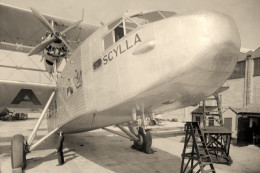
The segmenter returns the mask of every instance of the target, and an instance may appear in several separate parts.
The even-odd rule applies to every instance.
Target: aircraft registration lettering
[[[115,48],[112,49],[114,50],[110,50],[107,54],[103,56],[103,64],[105,65],[110,61],[111,61],[116,57],[117,57],[122,54],[128,50],[132,48],[139,42],[141,42],[141,39],[139,35],[137,34],[136,33],[135,38],[133,44],[130,44],[128,40],[125,40],[124,44],[120,44]]]
[[[22,102],[31,102],[35,105],[41,105],[40,101],[38,99],[34,93],[31,89],[21,89],[14,99],[11,103],[12,104],[20,104]]]

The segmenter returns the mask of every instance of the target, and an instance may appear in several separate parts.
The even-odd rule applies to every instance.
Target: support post
[[[131,116],[133,122],[137,121],[137,119],[136,110],[134,109],[132,109]]]
[[[151,120],[155,120],[154,113],[153,111],[150,115]]]
[[[207,127],[206,126],[206,111],[205,100],[203,100],[203,115],[202,113],[203,119],[203,128]]]
[[[146,129],[145,120],[145,116],[144,111],[141,116],[142,124],[142,125],[144,128],[145,129]]]
[[[40,126],[46,112],[47,111],[50,104],[55,94],[55,91],[53,91],[49,99],[42,112],[37,122],[37,123],[34,128],[29,138],[28,137],[28,141],[27,141],[29,146],[32,144],[37,132],[39,128],[39,126]]]
[[[223,126],[223,122],[222,109],[221,111],[222,105],[222,100],[221,95],[220,95],[217,93],[216,92],[213,96],[215,97],[218,109],[219,120],[220,122],[218,123],[222,126]]]

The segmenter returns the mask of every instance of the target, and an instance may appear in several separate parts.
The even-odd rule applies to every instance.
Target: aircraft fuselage
[[[129,32],[125,29],[123,35],[119,26],[126,27],[127,23],[125,17],[117,26],[110,28],[106,26],[102,27],[85,40],[79,48],[74,51],[62,73],[58,81],[58,91],[55,99],[52,103],[48,119],[49,131],[59,126],[64,133],[73,133],[87,131],[119,123],[130,121],[132,112],[143,112],[147,113],[152,112],[159,113],[167,110],[180,108],[195,104],[209,96],[219,88],[231,74],[235,66],[240,47],[240,40],[238,31],[234,22],[230,17],[219,13],[208,11],[199,11],[173,16],[138,26]],[[111,36],[111,40],[105,40]]]

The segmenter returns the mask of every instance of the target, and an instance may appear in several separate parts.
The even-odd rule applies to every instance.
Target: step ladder
[[[182,155],[181,172],[180,170],[181,173],[192,172],[197,172],[208,173],[213,172],[213,173],[217,172],[215,170],[208,150],[202,133],[199,126],[198,122],[186,122],[185,128],[186,132],[184,147]]]

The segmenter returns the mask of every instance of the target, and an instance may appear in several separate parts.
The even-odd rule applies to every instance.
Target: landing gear
[[[134,141],[134,143],[133,148],[138,149],[136,150],[142,151],[148,154],[153,154],[154,152],[152,148],[151,149],[152,143],[152,136],[150,130],[146,130],[146,131],[141,127],[139,127],[138,136],[139,140],[138,141]]]
[[[26,158],[25,143],[24,136],[20,134],[13,136],[11,143],[11,158],[12,168],[15,169],[19,169],[21,170],[25,168],[26,166]]]
[[[20,134],[16,135],[12,138],[11,145],[11,162],[13,170],[13,172],[22,172],[23,170],[26,166],[26,154],[32,151],[44,141],[59,130],[59,127],[58,127],[50,132],[50,133],[39,140],[35,143],[33,145],[33,141],[46,112],[47,112],[49,106],[55,94],[55,90],[51,95],[41,115],[38,120],[36,125],[27,141],[25,140],[24,136]]]
[[[128,123],[129,130],[125,129],[122,125],[117,125],[117,127],[121,129],[124,133],[123,133],[109,129],[110,128],[103,128],[103,130],[104,130],[129,139],[132,141],[133,141],[134,145],[132,145],[132,148],[136,149],[136,150],[144,152],[148,154],[153,154],[154,152],[155,151],[151,148],[152,142],[152,136],[150,130],[146,129],[145,131],[144,128],[140,126],[131,126],[135,123]]]

